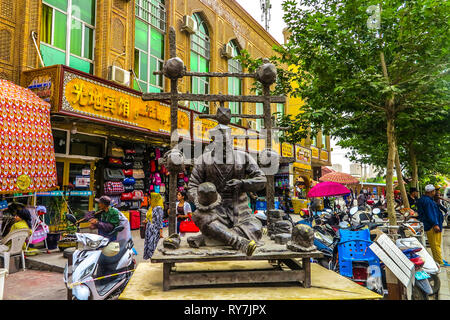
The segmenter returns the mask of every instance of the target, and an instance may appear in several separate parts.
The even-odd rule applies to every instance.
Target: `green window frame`
[[[284,104],[277,103],[279,104],[276,105],[277,119],[281,119],[283,117],[285,112],[284,111],[285,107],[284,109]]]
[[[232,58],[228,60],[228,72],[233,73],[242,73],[243,68],[239,61],[235,60],[234,57],[238,56],[240,52],[238,45],[234,41],[230,41],[229,43],[233,49]],[[233,77],[228,77],[228,94],[233,95],[242,95],[242,90],[243,84],[241,78]],[[229,107],[233,114],[242,114],[242,102],[229,102]],[[232,123],[242,125],[242,118],[232,118],[231,121]]]
[[[326,140],[326,136],[323,131],[323,129],[321,133],[322,139],[322,149],[326,149],[327,147],[326,142],[327,138]]]
[[[95,22],[96,18],[96,0],[43,0],[42,5],[40,37],[40,50],[45,66],[60,64],[64,64],[84,72],[92,74],[94,69]]]
[[[163,76],[152,74],[156,71],[161,71],[164,63],[165,49],[166,17],[166,11],[164,1],[160,0],[136,0],[135,35],[135,50],[134,69],[137,79],[134,79],[133,85],[135,90],[146,92],[162,92],[164,89],[164,81]]]
[[[264,104],[262,103],[256,103],[256,110],[255,114],[258,115],[263,115],[264,113]],[[256,130],[259,131],[264,127],[264,119],[256,119]],[[260,95],[263,93],[259,90],[257,90],[256,93],[256,95]]]
[[[191,35],[190,68],[192,72],[209,72],[210,64],[210,41],[208,29],[205,20],[198,14],[196,13],[192,16],[197,23],[198,28],[196,33]],[[191,92],[194,94],[209,94],[210,85],[210,81],[208,77],[191,77]],[[190,102],[190,108],[199,112],[205,113],[209,113],[210,110],[209,103],[204,101],[197,101],[195,102]]]
[[[316,147],[317,147],[317,133],[314,135],[313,136],[311,132],[312,137],[311,135],[312,145]],[[312,125],[311,128],[312,131],[314,129]]]

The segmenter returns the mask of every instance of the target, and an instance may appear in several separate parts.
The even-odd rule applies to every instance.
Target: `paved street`
[[[441,285],[441,289],[439,299],[442,300],[450,300],[450,288],[449,284],[450,280],[450,267],[443,267],[442,266],[440,275]],[[450,229],[444,229],[443,242],[443,255],[444,259],[448,262],[450,261]],[[431,253],[431,249],[427,248],[430,253]]]
[[[4,294],[4,300],[66,300],[67,293],[62,276],[62,271],[66,262],[61,253],[53,253],[40,255],[34,258],[52,266],[53,270],[59,270],[59,272],[54,272],[35,270],[20,271],[10,275],[6,278]],[[441,283],[440,300],[450,300],[450,287],[449,283],[450,275],[450,268],[442,268],[440,275]],[[136,258],[137,263],[145,262],[142,257],[143,253],[144,240],[140,238],[138,229],[132,232],[136,250],[139,252]],[[450,261],[450,229],[444,229],[444,237],[443,244],[444,250],[443,254],[446,261]],[[294,214],[293,219],[298,221],[298,216]],[[164,230],[164,236],[167,236],[167,227]],[[431,253],[430,249],[427,250]]]

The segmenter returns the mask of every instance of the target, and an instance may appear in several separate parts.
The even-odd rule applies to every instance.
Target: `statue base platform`
[[[286,245],[277,244],[265,235],[262,240],[265,244],[259,247],[251,257],[229,247],[221,246],[202,247],[197,249],[188,247],[185,236],[181,238],[180,248],[173,250],[164,248],[161,240],[151,260],[152,263],[163,263],[163,290],[167,291],[174,288],[203,286],[276,283],[302,283],[304,288],[309,288],[311,284],[311,258],[319,258],[323,256],[320,251],[302,252],[295,252],[287,249]],[[175,265],[183,263],[192,263],[230,261],[265,261],[269,262],[266,268],[252,270],[251,268],[230,270],[225,271],[219,269],[215,270],[207,267],[194,270],[184,270]]]

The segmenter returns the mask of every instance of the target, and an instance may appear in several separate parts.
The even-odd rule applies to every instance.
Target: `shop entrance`
[[[89,211],[93,210],[94,204],[94,171],[95,165],[94,161],[81,160],[75,159],[61,159],[64,164],[64,189],[70,192],[67,201],[70,208],[77,218],[79,218]]]
[[[62,214],[69,211],[67,207],[70,206],[70,213],[74,214],[79,220],[88,211],[92,211],[94,207],[94,201],[95,161],[91,160],[85,160],[65,158],[60,158],[56,157],[56,162],[57,178],[59,190],[64,192],[61,196],[45,197],[39,197],[38,203],[46,207],[51,211],[60,211]],[[84,227],[82,223],[81,227]]]

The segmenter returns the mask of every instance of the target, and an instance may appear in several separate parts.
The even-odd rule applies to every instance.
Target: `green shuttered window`
[[[242,67],[240,63],[233,58],[239,55],[239,49],[235,41],[231,41],[230,44],[233,49],[233,53],[232,58],[228,60],[228,71],[232,73],[242,73]],[[242,95],[242,78],[228,77],[228,94],[233,95]],[[242,103],[238,102],[229,102],[229,107],[233,114],[242,114]],[[232,118],[231,123],[242,124],[242,119],[238,118]]]
[[[145,92],[162,92],[164,88],[163,76],[152,74],[156,71],[161,71],[163,66],[165,51],[166,13],[164,1],[160,0],[136,0],[135,37],[135,57],[134,70],[138,79],[134,81],[134,89]]]
[[[199,14],[194,14],[193,17],[197,24],[198,28],[196,33],[191,36],[191,43],[190,66],[191,71],[196,72],[209,72],[210,54],[210,41],[208,29],[205,22]],[[193,94],[209,94],[210,79],[206,77],[191,77],[191,90]],[[201,101],[203,102],[190,102],[190,108],[203,113],[209,113],[209,106],[208,102]]]
[[[96,0],[43,0],[40,36],[41,41],[40,48],[44,63],[47,66],[58,64],[64,64],[84,72],[93,74],[94,40]]]

